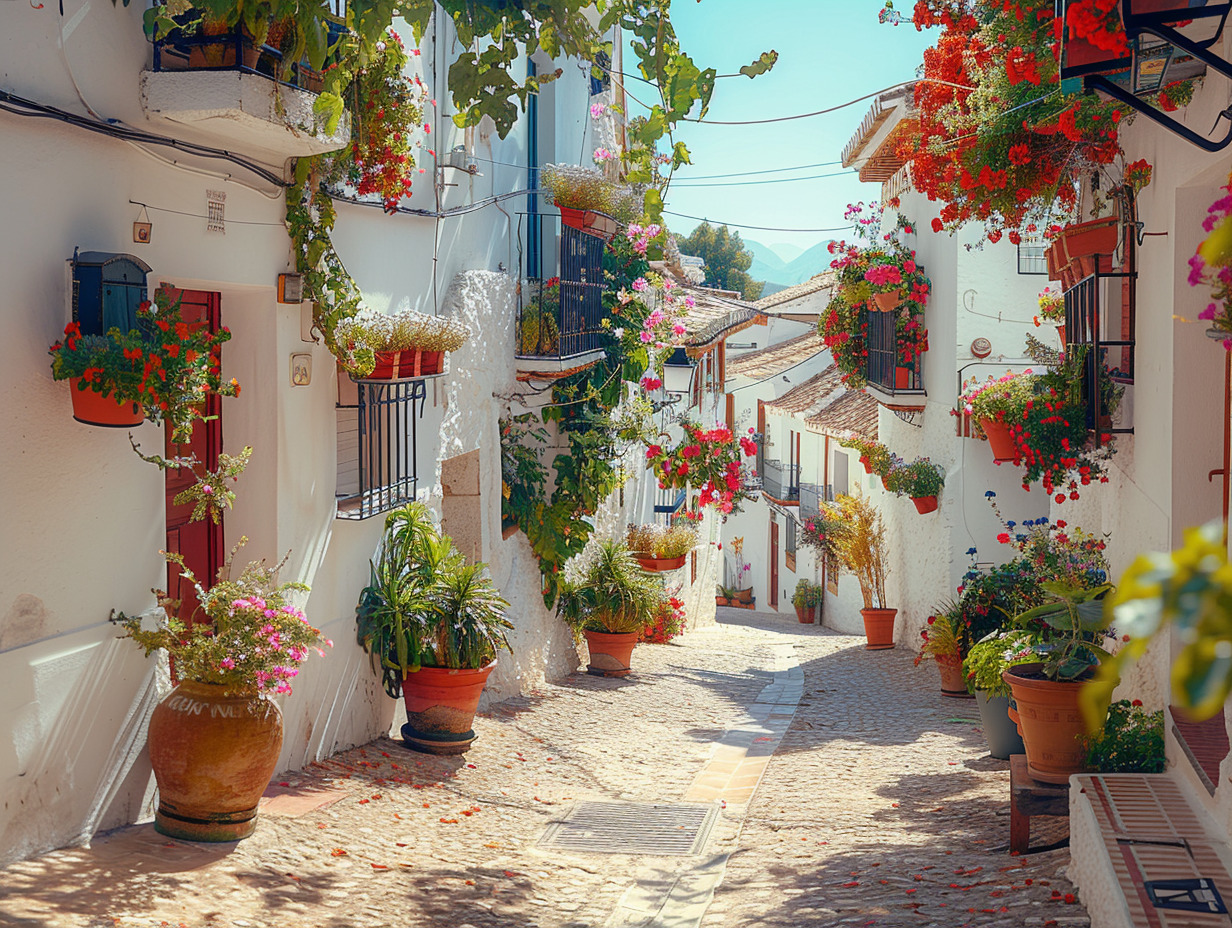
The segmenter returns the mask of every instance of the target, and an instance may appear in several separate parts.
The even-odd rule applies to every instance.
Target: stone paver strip
[[[865,653],[860,642],[774,616],[725,609],[723,628],[692,633],[675,645],[639,647],[631,679],[607,680],[580,675],[494,708],[475,722],[480,739],[464,758],[424,758],[387,739],[342,753],[296,774],[280,774],[255,836],[236,845],[195,845],[164,838],[144,824],[97,837],[90,849],[67,849],[0,870],[0,925],[45,928],[386,928],[597,928],[604,925],[696,926],[973,925],[1086,924],[1081,908],[1063,901],[1071,888],[1057,872],[1068,859],[1064,850],[1011,859],[999,846],[1008,842],[1008,776],[1004,764],[987,759],[970,707],[938,697],[935,671],[896,651]],[[666,868],[662,858],[560,853],[535,846],[547,825],[578,800],[680,802],[703,783],[731,795],[703,856]]]

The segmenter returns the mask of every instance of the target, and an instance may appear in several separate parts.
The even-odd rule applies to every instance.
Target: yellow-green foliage
[[[845,568],[855,575],[859,583],[865,608],[886,608],[885,579],[887,573],[885,529],[879,512],[867,497],[840,495],[835,502],[822,505],[822,515],[830,529],[827,535],[827,544]]]

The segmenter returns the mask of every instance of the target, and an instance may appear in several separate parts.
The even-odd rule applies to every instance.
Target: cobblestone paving
[[[726,872],[702,924],[705,928],[758,926],[1087,924],[1080,907],[1063,901],[1071,887],[1057,874],[1069,857],[1064,849],[1014,859],[1006,854],[1008,765],[987,758],[970,704],[937,696],[936,672],[899,652],[864,652],[858,641],[770,616],[725,609],[724,627],[688,634],[678,645],[638,647],[632,677],[612,681],[579,674],[524,698],[502,704],[475,722],[480,739],[464,758],[428,758],[387,739],[336,756],[301,773],[277,775],[255,836],[237,844],[203,845],[167,839],[143,824],[97,837],[90,849],[67,849],[0,870],[0,925],[48,928],[384,928],[390,926],[589,928],[612,924],[630,894],[711,881]],[[776,747],[755,792],[727,805],[704,860],[572,854],[535,847],[545,827],[580,799],[675,802],[750,758],[760,773],[759,745]],[[786,642],[803,673],[803,698],[789,728],[782,690]],[[688,912],[665,905],[651,925],[698,924],[696,898]],[[750,732],[750,720],[769,713],[773,736]],[[1036,845],[1065,836],[1055,825],[1034,830]],[[723,788],[745,790],[749,785],[742,767]],[[731,745],[747,744],[748,759],[731,758]]]

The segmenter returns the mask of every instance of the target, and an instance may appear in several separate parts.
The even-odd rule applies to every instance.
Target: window
[[[898,311],[892,312],[867,312],[867,342],[868,352],[866,375],[869,384],[888,394],[922,394],[922,357],[917,353],[910,361],[899,357],[897,326]]]
[[[104,335],[112,326],[126,332],[137,326],[136,308],[147,299],[147,277],[150,267],[134,256],[101,252],[75,253],[71,262],[72,278],[72,320],[81,324],[82,334]]]
[[[423,379],[396,381],[352,381],[343,377],[339,382],[338,425],[338,471],[336,493],[338,518],[365,519],[414,500],[417,487],[417,422],[423,412],[427,386]]]
[[[603,238],[563,225],[560,238],[560,276],[554,279],[528,278],[522,282],[516,337],[517,356],[562,359],[574,357],[601,348],[605,336],[602,328],[603,258],[605,243]]]
[[[1017,246],[1017,274],[1022,275],[1046,275],[1048,270],[1046,257],[1047,245],[1039,236],[1033,235],[1023,238]]]
[[[832,486],[834,495],[844,495],[850,493],[848,472],[849,456],[843,452],[834,453]]]
[[[1104,272],[1098,270],[1065,291],[1065,338],[1067,350],[1072,346],[1086,346],[1083,393],[1087,410],[1087,428],[1093,432],[1096,448],[1101,444],[1103,434],[1133,433],[1133,395],[1135,351],[1136,271]],[[1109,406],[1114,395],[1117,399],[1115,413]],[[1091,400],[1099,396],[1099,403]]]
[[[785,564],[788,569],[794,572],[796,568],[797,534],[798,523],[794,517],[788,517],[786,526],[785,543]]]

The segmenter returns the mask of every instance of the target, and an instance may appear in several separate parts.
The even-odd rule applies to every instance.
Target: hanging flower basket
[[[659,558],[634,554],[634,558],[642,569],[649,572],[666,572],[678,569],[684,566],[688,555],[682,555],[672,558]]]
[[[1007,426],[1001,422],[979,419],[977,423],[983,431],[987,438],[996,462],[1012,462],[1018,458],[1017,446]]]
[[[938,509],[938,499],[936,495],[922,497],[911,497],[912,501],[916,508],[919,514],[928,514],[934,512]]]
[[[415,347],[396,351],[375,351],[376,362],[373,371],[361,379],[366,380],[394,380],[439,374],[443,372],[444,351],[424,351]]]
[[[905,298],[905,291],[901,289],[891,291],[872,293],[870,307],[880,312],[894,312]]]
[[[113,428],[130,428],[140,425],[145,419],[144,407],[139,403],[131,402],[118,402],[111,393],[103,395],[89,388],[82,390],[78,387],[82,378],[70,378],[70,385],[74,419],[85,424]]]

